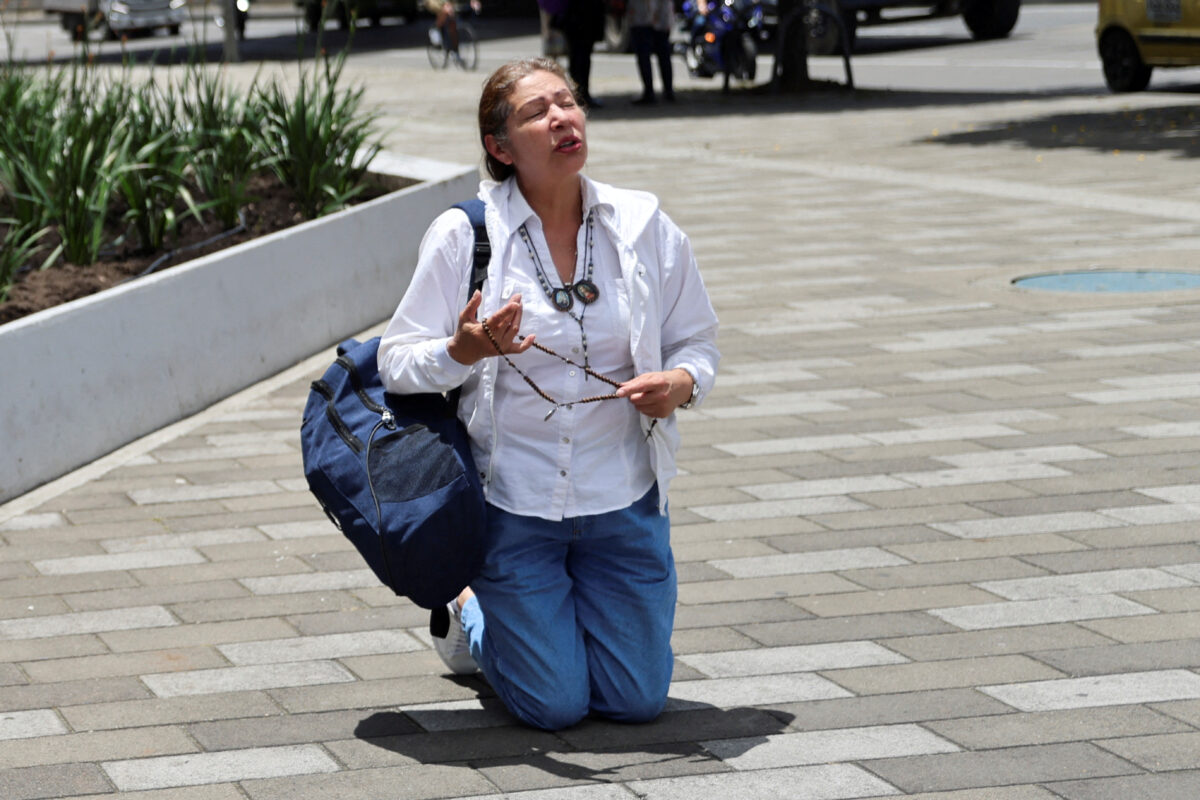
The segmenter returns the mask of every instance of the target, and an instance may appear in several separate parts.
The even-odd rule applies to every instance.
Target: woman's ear
[[[487,153],[501,163],[510,166],[513,164],[513,158],[492,134],[487,134],[484,138],[484,145]]]

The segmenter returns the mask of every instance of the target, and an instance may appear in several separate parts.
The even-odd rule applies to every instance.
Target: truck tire
[[[1131,35],[1125,30],[1114,28],[1104,33],[1099,42],[1098,47],[1106,83],[1113,92],[1123,93],[1145,90],[1150,80],[1152,68],[1145,64]]]
[[[1014,27],[1019,16],[1020,0],[968,0],[964,3],[962,14],[964,22],[976,40],[997,39],[1007,37]]]

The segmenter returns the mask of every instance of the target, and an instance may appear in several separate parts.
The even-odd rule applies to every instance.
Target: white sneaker
[[[451,600],[444,609],[435,609],[431,612],[430,633],[435,650],[453,674],[465,675],[474,673],[479,669],[469,651],[469,641],[461,621],[461,611],[456,600]]]

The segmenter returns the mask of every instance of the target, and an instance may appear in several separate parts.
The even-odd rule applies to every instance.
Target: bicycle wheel
[[[457,64],[462,70],[475,70],[477,63],[477,40],[473,28],[467,23],[460,20],[458,24],[458,34],[459,42]]]
[[[450,53],[443,45],[442,36],[441,31],[435,26],[431,26],[428,32],[426,48],[428,58],[431,65],[434,69],[443,69],[447,66]]]

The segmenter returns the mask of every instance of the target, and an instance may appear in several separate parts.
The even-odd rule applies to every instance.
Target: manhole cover
[[[1187,289],[1200,289],[1200,273],[1179,272],[1156,270],[1088,270],[1081,271],[1039,274],[1014,279],[1012,284],[1024,288],[1052,291],[1085,292],[1151,292]]]

